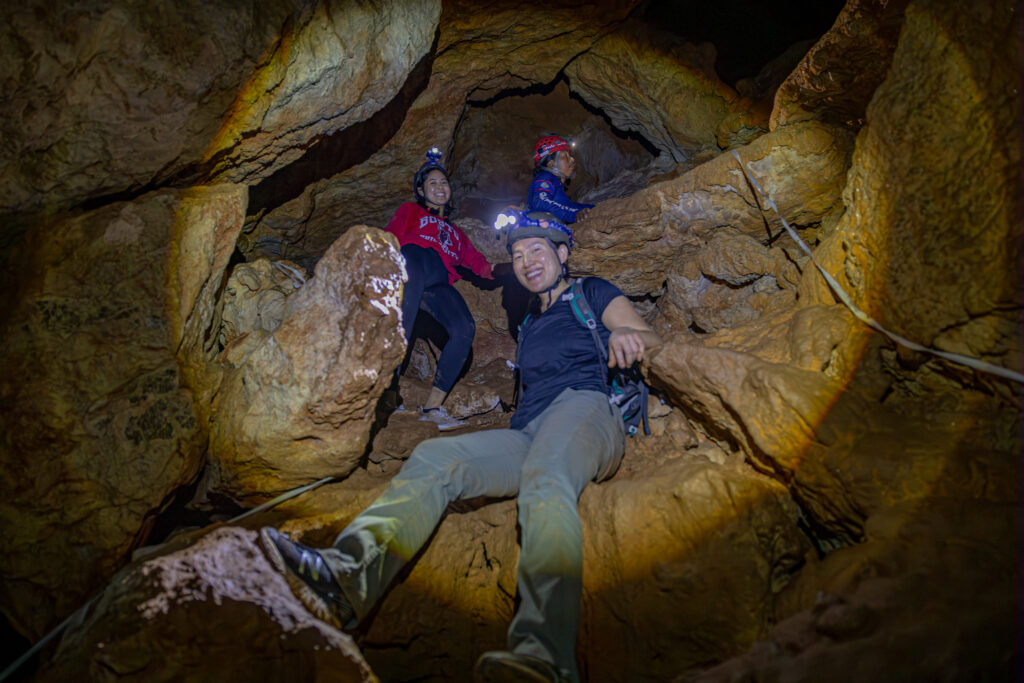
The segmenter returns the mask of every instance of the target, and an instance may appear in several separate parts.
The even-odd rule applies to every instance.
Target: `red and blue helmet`
[[[540,166],[550,156],[560,151],[571,151],[571,144],[565,139],[561,137],[552,135],[548,135],[540,138],[535,145],[533,155],[534,167]]]

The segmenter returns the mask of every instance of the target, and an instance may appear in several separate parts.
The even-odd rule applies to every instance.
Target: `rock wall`
[[[255,180],[288,165],[297,147],[399,102],[397,132],[368,158],[310,185],[297,199],[247,217],[242,250],[252,258],[261,238],[278,235],[303,257],[294,271],[233,254],[245,210],[244,186],[166,190],[57,216],[33,215],[22,238],[7,237],[2,284],[12,297],[0,320],[7,357],[0,392],[4,429],[0,609],[21,632],[37,637],[104,583],[148,535],[152,516],[208,462],[201,488],[247,504],[326,475],[344,478],[243,523],[273,524],[311,545],[324,545],[378,494],[416,443],[437,430],[379,399],[404,351],[397,309],[403,275],[393,239],[376,229],[408,195],[410,174],[431,143],[455,153],[468,193],[493,179],[486,165],[522,166],[524,157],[488,159],[459,135],[500,141],[511,115],[496,105],[538,86],[563,99],[565,86],[664,152],[649,164],[626,145],[614,148],[634,165],[618,176],[593,157],[588,196],[604,201],[577,226],[572,268],[618,283],[667,342],[644,366],[653,387],[652,436],[631,440],[618,475],[585,491],[581,499],[586,562],[579,662],[588,680],[1008,680],[1020,658],[1015,626],[1019,556],[1019,386],[904,350],[862,325],[838,300],[749,185],[726,148],[733,148],[820,261],[882,323],[917,341],[1020,368],[1018,190],[1017,8],[1005,0],[850,1],[829,33],[809,47],[797,44],[734,94],[712,78],[709,52],[645,30],[627,18],[634,3],[474,5],[387,5],[378,16],[340,2],[263,10],[257,31],[242,12],[228,63],[282,85],[251,101],[266,129],[245,122],[240,72],[219,76],[235,107],[186,96],[180,111],[230,111],[243,134],[210,158],[137,146],[151,158],[115,182],[106,161],[80,168],[21,155],[8,215],[115,191],[132,195],[143,183],[204,173]],[[218,662],[252,659],[248,677],[301,675],[320,680],[465,680],[479,652],[500,647],[515,604],[516,525],[513,501],[464,501],[452,506],[430,543],[351,640],[298,614],[293,597],[265,572],[250,530],[186,530],[125,568],[42,667],[44,680],[107,675],[232,677]],[[458,283],[477,323],[473,362],[449,404],[476,428],[507,425],[514,324],[523,299],[509,280]],[[276,61],[292,54],[333,55],[354,36],[386,42],[416,10],[421,21],[409,42],[390,41],[386,68],[359,54],[348,74]],[[437,344],[421,340],[399,389],[410,405],[425,395]],[[64,26],[136,26],[133,10],[103,6]],[[494,261],[504,256],[493,229],[472,217],[460,223]],[[30,15],[10,9],[17,51],[33,43]],[[102,128],[122,121],[91,108],[54,112]],[[278,24],[293,27],[263,62],[251,56]],[[299,74],[321,74],[330,108]],[[519,178],[495,182],[478,194],[482,205]],[[38,106],[14,82],[10,108]],[[640,85],[669,95],[644,107]],[[604,146],[611,138],[581,118],[581,126]],[[153,88],[177,83],[154,66]],[[82,51],[71,34],[53,50]],[[141,39],[128,29],[123,49],[136,50]],[[776,71],[807,53],[787,79]],[[130,108],[131,97],[103,91],[111,100]],[[352,82],[352,101],[330,88]],[[195,651],[226,654],[197,661]]]
[[[32,212],[44,207],[66,207],[93,197],[127,192],[174,182],[214,179],[229,182],[251,182],[289,164],[316,140],[368,117],[387,103],[434,41],[441,3],[389,1],[370,8],[342,0],[319,2],[277,0],[252,6],[184,2],[159,7],[93,0],[71,6],[42,2],[10,4],[4,8],[0,56],[9,67],[0,92],[0,133],[5,149],[0,162],[0,212]]]
[[[213,301],[245,212],[244,188],[229,185],[180,191],[159,191],[130,203],[113,204],[97,211],[50,217],[28,232],[9,257],[16,279],[4,282],[9,298],[0,334],[6,354],[0,400],[4,437],[0,459],[4,494],[0,507],[3,522],[0,597],[5,615],[23,632],[38,637],[81,602],[119,567],[172,493],[195,478],[204,460],[204,434],[188,376],[205,361],[203,341],[213,322]]]
[[[468,0],[445,4],[429,80],[410,106],[398,131],[364,163],[310,185],[300,196],[259,218],[247,228],[253,235],[272,235],[301,227],[303,238],[283,255],[291,258],[322,253],[347,226],[361,224],[383,227],[401,202],[411,199],[411,180],[427,149],[437,145],[449,158],[455,131],[469,100],[484,100],[511,88],[525,88],[553,81],[566,63],[623,20],[637,0],[618,0],[599,3],[585,13],[572,4],[550,4],[540,11],[534,3],[508,2],[481,12]],[[534,140],[523,141],[523,159],[528,159]]]

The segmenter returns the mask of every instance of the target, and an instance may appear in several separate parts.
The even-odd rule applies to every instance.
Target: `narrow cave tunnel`
[[[381,230],[413,195],[412,178],[430,146],[440,148],[451,189],[451,225],[491,264],[508,263],[507,230],[492,227],[496,214],[528,200],[534,142],[551,133],[571,140],[577,168],[567,195],[594,206],[574,224],[569,274],[611,282],[663,342],[639,367],[650,389],[650,434],[630,437],[615,475],[586,487],[579,499],[584,564],[575,663],[585,681],[1017,680],[1021,672],[1019,635],[1021,384],[1019,9],[1009,0],[846,0],[783,2],[669,0],[481,4],[463,0],[356,4],[333,1],[144,7],[113,0],[92,0],[69,7],[36,3],[5,9],[0,175],[4,361],[0,581],[4,666],[49,634],[56,637],[0,680],[470,680],[479,653],[505,648],[508,623],[521,603],[516,571],[522,542],[515,499],[483,497],[453,502],[424,548],[387,550],[410,561],[356,629],[341,631],[310,611],[261,549],[258,529],[271,526],[312,547],[325,547],[387,486],[417,445],[433,437],[507,428],[514,416],[516,337],[531,295],[508,271],[489,279],[460,266],[453,287],[473,320],[472,348],[443,406],[461,425],[446,433],[414,410],[428,402],[448,334],[425,305],[406,349],[399,310],[409,273],[394,235]]]

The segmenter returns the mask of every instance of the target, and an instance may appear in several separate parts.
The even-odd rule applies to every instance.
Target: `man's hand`
[[[581,210],[576,214],[575,218],[575,222],[577,222],[586,219],[589,215],[591,208],[586,208]]]
[[[608,367],[617,367],[627,369],[635,362],[643,359],[646,347],[644,339],[640,331],[627,327],[619,327],[611,332],[608,344],[609,349],[608,358]]]

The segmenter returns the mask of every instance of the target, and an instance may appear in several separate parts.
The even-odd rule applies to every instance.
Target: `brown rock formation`
[[[628,21],[616,31],[603,37],[566,67],[566,73],[573,91],[579,94],[590,104],[602,110],[619,129],[638,132],[677,163],[686,162],[711,150],[717,152],[716,131],[738,97],[734,91],[720,81],[713,71],[714,48],[708,44],[699,47],[657,34],[648,26]]]
[[[233,370],[226,374],[210,410],[211,425],[209,487],[239,500],[271,496],[327,476],[344,476],[353,470],[365,450],[376,402],[388,384],[406,349],[401,329],[399,304],[405,273],[393,235],[359,225],[337,240],[317,265],[315,275],[288,300],[285,317],[273,333],[256,330],[262,341]]]
[[[771,129],[809,119],[858,128],[863,124],[867,104],[888,73],[908,0],[849,0],[832,27],[810,50],[802,61],[775,93],[770,123]]]
[[[221,301],[220,327],[217,339],[221,347],[229,346],[238,338],[258,330],[273,332],[285,317],[288,297],[305,283],[305,275],[297,265],[283,260],[274,262],[264,259],[250,263],[239,264],[233,270],[227,282]]]
[[[436,53],[429,82],[410,107],[398,132],[364,163],[309,186],[301,196],[262,217],[252,228],[260,232],[264,223],[273,222],[273,231],[287,230],[302,221],[304,236],[296,252],[319,255],[348,225],[363,224],[383,227],[401,202],[410,199],[412,174],[421,162],[426,149],[435,144],[449,157],[454,132],[468,99],[486,99],[505,89],[550,83],[573,56],[580,53],[624,18],[636,0],[605,1],[582,13],[577,6],[510,2],[488,7],[487,12],[475,11],[476,4],[467,0],[447,4],[443,11]],[[523,158],[527,160],[532,141],[523,149]],[[302,220],[282,218],[282,213]]]
[[[113,675],[123,681],[194,680],[242,681],[299,679],[308,681],[355,682],[378,681],[350,637],[311,616],[293,595],[283,577],[269,564],[258,544],[255,532],[233,526],[212,531],[190,547],[124,568],[63,641],[36,681],[104,680]]]
[[[413,66],[431,47],[440,13],[439,3],[390,0],[371,9],[345,2],[299,3],[283,0],[247,7],[192,2],[176,3],[155,14],[150,7],[96,0],[71,7],[42,1],[5,7],[1,54],[9,69],[0,94],[0,124],[5,148],[0,165],[0,212],[26,212],[45,207],[63,207],[93,197],[188,179],[217,178],[236,182],[264,177],[292,161],[310,142],[368,117],[394,96]]]
[[[204,360],[204,343],[213,321],[213,299],[244,214],[244,191],[232,185],[177,192],[159,191],[130,203],[114,204],[90,213],[54,216],[29,231],[8,258],[18,266],[18,280],[4,283],[11,298],[2,329],[5,370],[0,392],[4,438],[0,469],[5,493],[0,503],[4,531],[0,545],[3,610],[22,631],[40,637],[48,625],[75,607],[120,566],[172,492],[195,477],[203,461],[203,435],[187,378]]]
[[[656,183],[630,197],[603,202],[592,211],[589,217],[574,227],[579,246],[573,251],[573,266],[578,273],[605,276],[631,296],[659,292],[668,274],[685,271],[686,265],[717,230],[728,225],[765,243],[774,239],[782,229],[777,222],[769,222],[771,214],[762,213],[732,154],[723,154],[673,180]],[[743,149],[740,157],[789,221],[798,225],[817,223],[838,204],[848,166],[852,140],[846,131],[809,121],[764,135]]]
[[[14,211],[160,183],[234,172],[253,181],[289,165],[298,150],[334,130],[359,149],[330,162],[293,202],[261,194],[237,246],[251,259],[271,237],[313,277],[299,287],[271,263],[233,259],[246,187],[164,191],[73,215],[16,217],[9,225],[36,224],[17,240],[0,240],[7,306],[0,314],[4,350],[0,608],[16,629],[34,638],[65,616],[126,562],[175,488],[192,483],[208,451],[207,485],[245,504],[326,475],[346,476],[249,521],[273,524],[311,545],[324,545],[380,492],[417,443],[438,429],[377,400],[404,351],[395,308],[401,277],[393,241],[376,230],[409,195],[409,179],[426,146],[439,144],[459,170],[455,189],[479,208],[524,190],[531,127],[579,126],[588,155],[572,193],[603,201],[576,229],[573,270],[605,276],[623,288],[667,340],[645,367],[654,388],[652,436],[630,440],[620,472],[582,495],[586,564],[580,662],[588,680],[1010,680],[1021,658],[1018,636],[1020,387],[899,348],[857,321],[837,300],[721,148],[732,147],[825,266],[872,316],[912,339],[1020,369],[1018,9],[1006,0],[850,1],[835,25],[790,75],[800,43],[738,86],[722,117],[708,51],[634,26],[633,2],[480,4],[456,0],[443,6],[394,2],[370,16],[354,4],[266,8],[224,30],[221,10],[186,6],[155,15],[137,8],[15,9],[0,48],[18,75],[6,82],[3,179]],[[185,552],[186,534],[118,577],[41,672],[44,680],[109,676],[230,678],[220,662],[242,659],[247,677],[372,678],[346,638],[305,618],[259,557],[250,531],[221,528]],[[478,653],[501,646],[514,603],[517,545],[514,501],[477,500],[454,503],[430,543],[353,638],[382,680],[465,680]],[[477,324],[472,364],[448,400],[452,411],[469,414],[511,395],[513,339],[523,293],[500,283],[458,282]],[[438,339],[419,339],[399,393],[413,405],[428,391]],[[600,115],[690,157],[674,168],[611,131]],[[473,242],[493,260],[504,259],[503,244],[484,221],[460,220]],[[124,42],[80,67],[76,59],[89,39],[119,30]],[[380,50],[338,61],[332,49],[408,35]],[[36,18],[60,17],[65,38],[42,50]],[[203,28],[180,41],[185,14],[218,26],[223,44],[210,45]],[[469,418],[469,429],[508,424],[501,407]],[[48,106],[66,76],[78,107]],[[191,501],[189,515],[221,518],[209,501]],[[764,135],[772,90],[788,74],[777,96],[773,131]],[[602,112],[570,111],[569,88]],[[145,71],[147,91],[132,87],[127,70]],[[210,58],[166,63],[178,49]],[[162,125],[159,145],[136,132]]]
[[[848,210],[819,250],[819,258],[850,292],[860,307],[892,330],[927,346],[980,357],[1020,370],[1020,201],[1017,182],[1020,168],[1018,79],[1019,43],[1011,37],[1014,15],[1000,2],[988,2],[986,12],[962,12],[943,3],[912,3],[888,78],[877,91],[868,110],[868,121],[859,137],[844,197]],[[809,276],[801,290],[812,300],[830,296]],[[948,106],[936,92],[966,93],[956,107]]]

